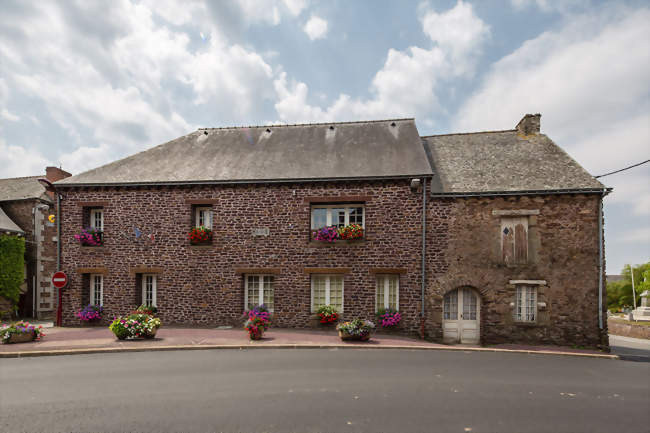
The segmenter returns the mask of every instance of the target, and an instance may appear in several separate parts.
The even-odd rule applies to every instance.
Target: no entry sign
[[[67,284],[68,280],[68,279],[67,275],[63,272],[62,271],[58,271],[53,275],[52,280],[52,284],[57,288],[62,288]]]

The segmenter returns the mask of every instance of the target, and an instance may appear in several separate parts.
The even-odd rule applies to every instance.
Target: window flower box
[[[387,331],[392,330],[396,330],[399,326],[402,317],[400,313],[396,310],[392,308],[380,308],[377,313],[378,324],[380,325],[382,329]]]
[[[320,229],[312,231],[312,239],[315,241],[331,243],[339,241],[350,241],[359,240],[364,238],[364,228],[358,224],[351,224],[343,227],[331,226],[320,227]]]
[[[206,245],[212,243],[213,234],[211,229],[203,226],[198,227],[194,227],[188,234],[188,238],[191,245]]]
[[[339,314],[337,310],[333,306],[329,305],[323,305],[316,310],[316,313],[313,318],[317,322],[317,326],[329,326],[337,323],[339,318]]]
[[[96,229],[96,228],[89,227],[81,230],[79,234],[73,236],[79,242],[81,246],[103,246],[103,232]]]
[[[99,305],[95,305],[89,304],[81,310],[77,311],[75,315],[82,323],[93,324],[98,322],[102,319],[103,307]]]

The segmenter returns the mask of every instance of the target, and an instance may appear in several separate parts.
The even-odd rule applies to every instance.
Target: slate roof
[[[0,208],[0,233],[5,232],[11,232],[25,235],[24,234],[24,231],[12,220],[6,214],[2,208]]]
[[[46,177],[42,175],[40,176],[36,176],[13,178],[0,179],[0,201],[5,201],[29,199],[40,199],[50,202],[50,198],[45,193],[45,189],[38,179]]]
[[[433,161],[433,170],[435,174],[432,190],[432,194],[486,193],[491,192],[579,190],[591,191],[601,190],[605,187],[544,134],[521,135],[517,130],[442,135],[422,137]]]
[[[431,174],[431,168],[413,119],[396,119],[391,120],[291,125],[201,129],[145,151],[55,183],[60,186],[69,185],[227,182],[242,182],[393,177],[413,177]]]

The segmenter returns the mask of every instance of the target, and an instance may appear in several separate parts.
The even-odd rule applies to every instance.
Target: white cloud
[[[315,40],[324,38],[326,36],[328,29],[328,22],[324,19],[317,16],[312,15],[305,25],[303,29],[308,36],[310,40]]]
[[[565,13],[575,8],[588,6],[591,0],[511,0],[511,4],[518,10],[522,10],[531,6],[535,6],[544,12],[556,12]]]
[[[16,122],[20,120],[20,117],[12,113],[5,108],[0,109],[0,117],[1,117],[9,121]]]
[[[9,145],[0,137],[0,177],[6,178],[9,177],[18,177],[32,175],[36,175],[44,172],[46,166],[52,165],[41,153],[34,149],[29,149],[21,146]]]
[[[307,6],[307,1],[305,0],[283,0],[283,2],[285,6],[290,12],[293,16],[298,16]]]
[[[287,122],[302,121],[323,121],[414,116],[418,114],[429,115],[439,108],[436,92],[439,82],[462,76],[471,75],[482,45],[489,35],[489,29],[474,13],[471,5],[459,1],[454,8],[442,13],[427,9],[423,11],[421,18],[423,30],[430,38],[432,45],[429,49],[417,47],[410,47],[403,51],[390,49],[383,67],[375,74],[370,87],[372,98],[368,99],[353,98],[345,94],[340,94],[326,109],[310,104],[307,83],[288,80],[286,74],[282,74],[275,81],[275,88],[279,98],[275,106],[280,119]],[[437,28],[453,29],[453,38]]]
[[[636,229],[627,231],[621,236],[620,240],[627,243],[641,243],[650,244],[650,228],[646,227],[647,228]]]

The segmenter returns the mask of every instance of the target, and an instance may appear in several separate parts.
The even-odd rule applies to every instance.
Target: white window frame
[[[206,206],[195,207],[195,227],[199,227],[203,226],[207,228],[212,229],[213,217],[212,207]],[[201,212],[205,212],[204,216],[207,215],[209,220],[207,224],[200,224],[201,218]]]
[[[94,208],[90,209],[90,227],[95,229],[101,232],[103,232],[104,225],[103,208]],[[97,216],[99,216],[99,227],[97,224]]]
[[[516,322],[527,323],[536,323],[538,316],[537,300],[538,294],[538,287],[535,285],[517,285],[515,289],[515,294],[514,319]],[[519,312],[520,306],[521,304],[521,315]],[[531,309],[532,311],[532,319],[530,319],[531,315]]]
[[[331,305],[330,301],[331,299],[330,294],[331,296],[330,288],[331,290],[331,278],[336,277],[341,278],[341,306],[338,312],[339,314],[343,313],[344,309],[344,282],[345,278],[340,274],[311,274],[310,280],[311,288],[311,311],[313,314],[316,310],[314,303],[314,284],[315,278],[324,277],[325,279],[325,305]]]
[[[148,305],[146,301],[146,291],[147,277],[152,277],[152,301],[150,305],[157,307],[157,274],[142,274],[142,305]]]
[[[273,308],[269,308],[269,312],[273,312],[275,304],[275,275],[271,274],[244,274],[245,287],[244,290],[245,297],[244,302],[244,310],[248,310],[248,301],[249,277],[254,276],[259,277],[258,284],[258,289],[257,287],[259,293],[257,306],[264,304],[264,277],[271,277],[271,284],[273,292]]]
[[[340,204],[316,205],[311,205],[311,229],[316,230],[321,227],[315,227],[314,216],[314,209],[327,209],[326,225],[329,226],[335,225],[332,222],[332,209],[344,209],[345,213],[345,220],[344,224],[349,226],[350,210],[354,208],[362,208],[362,228],[366,229],[365,228],[365,223],[366,219],[365,214],[365,205],[361,203],[344,203]]]
[[[380,308],[389,308],[390,302],[390,295],[389,291],[390,283],[390,279],[396,279],[396,302],[395,309],[399,311],[399,280],[400,282],[399,274],[377,274],[376,277],[375,310],[376,313]],[[377,302],[377,295],[376,297],[378,286],[383,283],[384,297],[383,305],[378,305]]]
[[[103,274],[90,274],[90,305],[97,305],[95,302],[97,288],[96,286],[97,280],[99,283],[99,306],[103,306]]]

